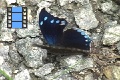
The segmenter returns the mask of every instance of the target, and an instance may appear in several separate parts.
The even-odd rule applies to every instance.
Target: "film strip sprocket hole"
[[[13,7],[7,7],[7,28],[27,28],[27,7],[15,6]]]

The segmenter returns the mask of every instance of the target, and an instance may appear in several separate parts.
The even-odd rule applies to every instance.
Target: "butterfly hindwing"
[[[90,48],[91,39],[90,38],[84,31],[78,28],[72,28],[67,30],[66,30],[63,35],[62,44],[63,46],[77,48],[87,50],[91,49]]]
[[[61,39],[61,38],[63,34],[63,30],[67,24],[67,21],[64,19],[60,19],[62,18],[55,17],[46,11],[45,8],[43,8],[40,13],[39,16],[39,25],[42,33],[45,39],[49,45],[57,45]]]

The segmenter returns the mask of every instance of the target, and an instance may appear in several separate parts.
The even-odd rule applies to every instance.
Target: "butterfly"
[[[86,50],[90,50],[91,39],[90,38],[85,32],[85,31],[82,30],[78,28],[74,27],[70,29],[67,29],[65,32],[64,29],[67,25],[68,23],[65,19],[61,18],[55,17],[46,11],[45,8],[43,8],[40,13],[39,16],[39,26],[44,38],[45,38],[46,41],[48,45],[53,46],[59,46],[63,48],[64,46],[67,50],[67,48],[71,49],[72,48]]]

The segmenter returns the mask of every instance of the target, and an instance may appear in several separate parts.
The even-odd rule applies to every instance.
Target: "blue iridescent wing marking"
[[[69,29],[64,32],[62,41],[62,45],[66,47],[79,48],[80,49],[89,50],[90,48],[91,39],[90,38],[84,31],[78,28],[71,28],[73,29]]]
[[[55,45],[59,44],[60,41],[63,34],[63,30],[67,24],[67,21],[64,19],[60,19],[62,18],[55,17],[46,11],[45,8],[43,8],[40,13],[39,16],[39,25],[42,33],[45,39],[49,45]]]

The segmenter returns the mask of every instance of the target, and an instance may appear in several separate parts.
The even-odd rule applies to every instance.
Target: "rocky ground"
[[[7,9],[14,0],[0,0],[0,69],[4,71],[8,75],[14,79],[12,80],[120,80],[120,1],[118,0],[17,0],[20,6],[21,5],[25,5],[28,9],[28,28],[24,29],[8,29],[7,26]],[[40,33],[38,22],[40,10],[45,7],[47,11],[51,13],[52,15],[57,16],[63,18],[65,18],[68,22],[69,23],[66,29],[77,25],[80,28],[85,30],[90,36],[93,42],[92,51],[89,55],[90,56],[76,55],[62,55],[58,54],[56,55],[47,51],[47,49],[43,49],[39,47],[35,47],[31,44],[35,43],[39,44],[43,44],[44,42],[41,32]],[[0,80],[7,80],[5,76],[0,73]]]

